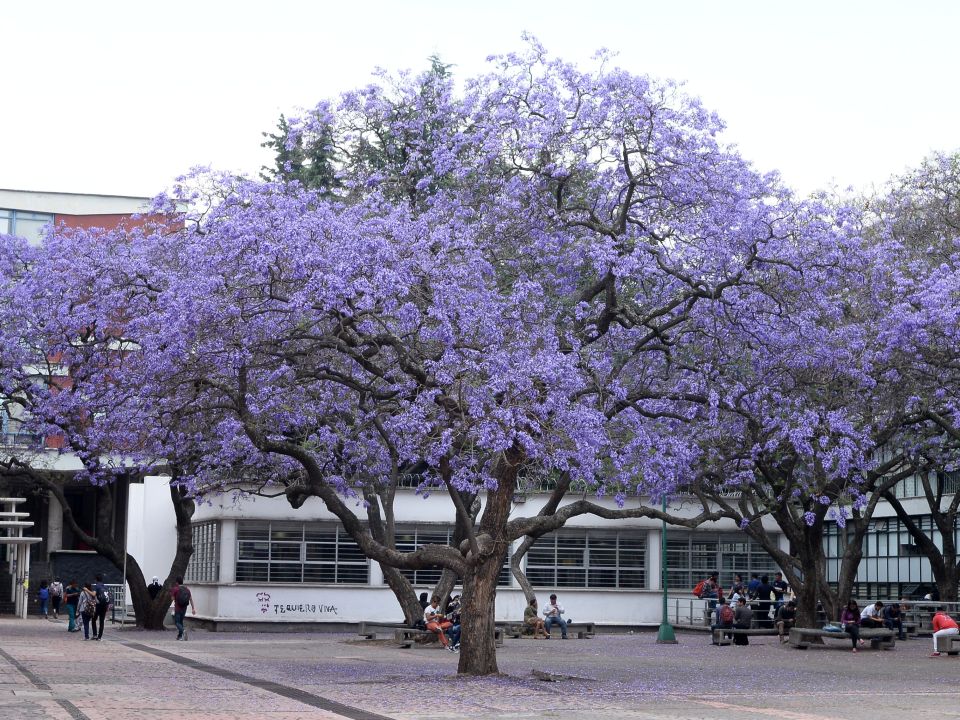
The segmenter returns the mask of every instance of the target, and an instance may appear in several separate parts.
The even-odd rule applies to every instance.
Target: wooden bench
[[[358,635],[367,639],[376,639],[378,632],[393,632],[399,629],[408,629],[411,627],[404,623],[391,623],[368,621],[360,621],[358,629]]]
[[[715,645],[730,645],[732,641],[731,635],[746,636],[774,636],[778,635],[777,629],[758,627],[752,627],[750,628],[717,628],[712,631],[712,640]]]
[[[851,639],[849,633],[830,631],[813,628],[799,628],[795,627],[790,630],[789,640],[792,647],[799,649],[807,649],[811,643],[817,638],[839,639],[848,641]],[[895,646],[896,634],[893,630],[884,629],[860,629],[860,640],[869,640],[872,648],[893,649]]]
[[[398,643],[400,648],[410,649],[418,645],[424,645],[436,642],[439,644],[439,639],[437,633],[431,631],[414,628],[404,627],[395,631],[395,639]],[[503,628],[495,627],[494,632],[495,647],[502,647],[504,640]]]

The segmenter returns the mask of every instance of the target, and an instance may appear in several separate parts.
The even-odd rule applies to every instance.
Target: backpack
[[[721,606],[720,605],[719,616],[720,623],[732,623],[735,618],[735,614],[732,608],[729,605],[725,604]]]
[[[82,597],[83,601],[81,610],[80,611],[81,616],[89,619],[95,615],[96,607],[96,603],[84,594]]]
[[[190,600],[190,591],[185,585],[180,585],[175,596],[175,601],[176,605],[183,607],[187,606]]]
[[[53,597],[62,597],[63,593],[63,585],[59,582],[53,582],[49,587],[50,595]]]
[[[96,600],[97,598],[97,604],[102,605],[109,605],[112,599],[109,591],[105,589],[97,591]]]
[[[697,583],[693,590],[693,594],[698,598],[702,596],[705,586],[707,580],[702,580]]]

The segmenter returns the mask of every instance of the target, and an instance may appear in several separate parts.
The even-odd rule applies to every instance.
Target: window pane
[[[272,561],[295,561],[299,562],[301,559],[301,543],[279,543],[275,542],[271,544],[270,557]]]
[[[298,563],[297,564],[277,563],[271,562],[269,574],[271,582],[302,582],[302,565]]]
[[[243,562],[238,562],[236,566],[236,578],[238,582],[268,582],[268,565],[266,564]]]
[[[239,541],[238,558],[241,560],[267,560],[269,556],[269,543],[265,542]]]

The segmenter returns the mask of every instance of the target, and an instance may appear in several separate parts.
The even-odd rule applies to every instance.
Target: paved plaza
[[[498,655],[503,676],[494,678],[456,678],[456,656],[433,647],[403,650],[386,641],[364,641],[347,634],[256,634],[192,632],[188,643],[176,642],[174,632],[154,633],[108,627],[103,642],[85,642],[61,623],[0,618],[0,717],[5,720],[60,719],[66,720],[189,719],[330,720],[428,720],[445,718],[670,719],[734,717],[798,720],[904,718],[960,718],[960,658],[929,658],[930,638],[912,639],[889,651],[866,649],[855,655],[838,642],[801,652],[779,643],[776,637],[752,638],[750,647],[713,647],[705,633],[680,633],[678,646],[657,646],[654,634],[600,635],[588,640],[550,640],[508,639]],[[536,678],[534,670],[567,677],[557,683]]]

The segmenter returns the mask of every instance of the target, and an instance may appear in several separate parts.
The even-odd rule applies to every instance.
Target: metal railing
[[[105,588],[110,592],[112,599],[112,603],[110,607],[111,619],[111,623],[122,623],[126,620],[127,612],[126,596],[124,584],[104,584]]]
[[[668,620],[674,625],[710,625],[710,600],[687,597],[668,597]],[[922,601],[905,601],[907,606],[904,615],[905,622],[916,622],[919,632],[929,632],[932,627],[932,618],[937,609],[941,608],[956,618],[960,617],[960,602]],[[855,598],[861,610],[865,605],[872,604],[877,600],[867,599],[862,600]],[[903,602],[899,600],[881,600],[886,605],[895,602]],[[838,619],[829,619],[821,614],[821,621],[835,621]]]

